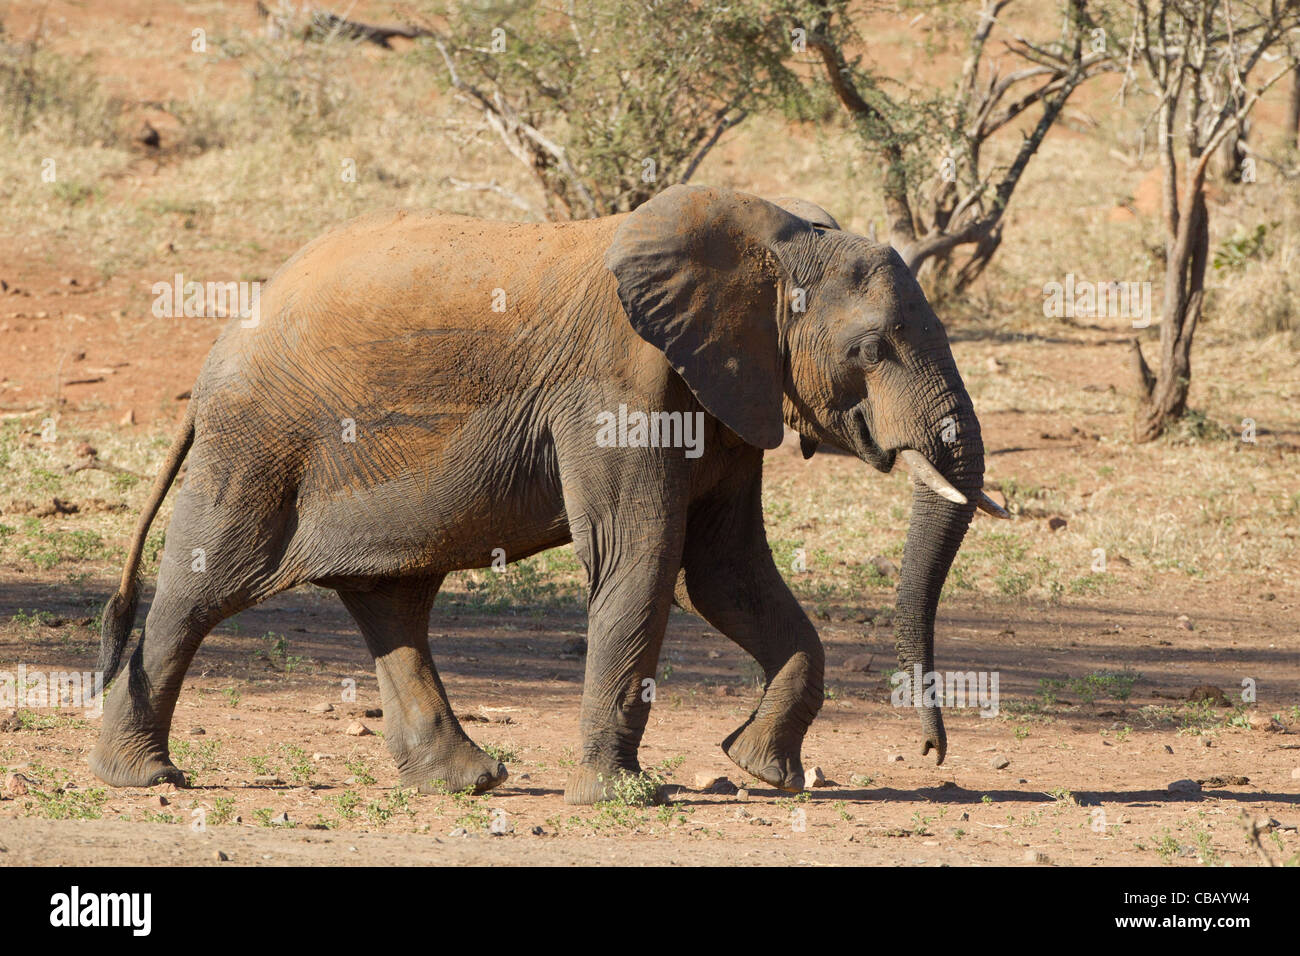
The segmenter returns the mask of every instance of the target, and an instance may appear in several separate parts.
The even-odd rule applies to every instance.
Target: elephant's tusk
[[[939,471],[920,453],[912,449],[904,449],[898,453],[911,476],[916,480],[923,483],[937,494],[954,503],[963,505],[968,503],[968,499],[945,479]]]
[[[1012,515],[990,498],[986,493],[981,490],[977,493],[976,500],[976,504],[978,509],[996,518],[1005,519],[1010,519]]]

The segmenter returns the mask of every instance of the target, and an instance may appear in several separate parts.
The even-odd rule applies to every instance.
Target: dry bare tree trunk
[[[1300,65],[1298,65],[1292,74],[1285,128],[1288,136],[1288,142],[1300,149]]]
[[[1145,65],[1159,103],[1157,111],[1166,241],[1166,262],[1160,336],[1160,368],[1153,376],[1142,355],[1140,341],[1133,339],[1131,360],[1140,398],[1134,421],[1134,440],[1145,443],[1159,437],[1171,421],[1181,418],[1186,410],[1191,376],[1190,349],[1203,306],[1209,250],[1208,213],[1205,196],[1207,166],[1234,134],[1241,139],[1247,119],[1265,91],[1293,71],[1293,63],[1274,73],[1253,91],[1245,83],[1269,50],[1300,25],[1300,4],[1290,1],[1239,16],[1228,4],[1210,0],[1184,4],[1179,0],[1136,0],[1138,18],[1130,49]],[[1185,130],[1180,147],[1175,144],[1175,116],[1183,117]],[[1180,150],[1185,174],[1182,197],[1178,188]]]
[[[1195,330],[1201,315],[1209,247],[1208,214],[1203,189],[1199,189],[1190,203],[1166,263],[1160,344],[1160,373],[1153,377],[1147,372],[1139,372],[1144,394],[1135,421],[1135,439],[1138,443],[1154,440],[1164,431],[1166,421],[1181,418],[1185,412],[1191,376],[1190,354]],[[1145,366],[1138,347],[1136,353],[1141,369]]]
[[[1076,88],[1095,75],[1115,68],[1107,52],[1084,50],[1085,27],[1090,25],[1086,0],[1067,0],[1063,35],[1054,43],[1038,44],[1018,36],[1005,43],[1020,67],[1004,74],[993,62],[985,72],[986,47],[1002,12],[1012,0],[982,0],[956,93],[945,109],[958,138],[960,159],[949,155],[950,175],[928,177],[921,170],[931,164],[916,161],[914,145],[907,145],[890,121],[911,108],[905,101],[894,102],[876,86],[870,73],[850,62],[843,48],[857,35],[849,5],[820,0],[821,19],[808,33],[808,48],[818,55],[831,89],[882,166],[888,242],[896,248],[913,273],[959,294],[983,272],[1000,246],[1006,208],[1024,172]],[[1023,136],[1011,165],[981,169],[981,153],[992,137],[1039,104],[1043,112],[1038,122]],[[973,247],[959,265],[954,261],[958,247]],[[871,101],[872,96],[887,103],[883,110]]]

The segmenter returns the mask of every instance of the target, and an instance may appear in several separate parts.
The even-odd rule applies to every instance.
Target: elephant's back
[[[562,224],[501,223],[430,213],[401,212],[366,216],[331,230],[307,245],[273,276],[262,296],[257,324],[231,322],[211,352],[195,386],[197,451],[214,450],[217,457],[252,456],[259,468],[317,471],[340,485],[338,451],[404,460],[409,471],[418,459],[438,459],[449,446],[466,447],[466,429],[499,435],[506,428],[526,442],[546,409],[535,397],[542,389],[562,395],[566,378],[581,382],[610,350],[600,345],[609,335],[627,339],[632,330],[608,319],[619,314],[613,279],[602,258],[618,218]],[[355,475],[372,463],[362,461],[346,470]]]
[[[261,293],[256,323],[231,321],[210,356],[204,377],[262,376],[285,364],[319,365],[322,373],[338,361],[359,372],[369,368],[387,378],[403,358],[456,360],[455,343],[474,343],[467,358],[483,348],[520,339],[529,323],[559,318],[565,302],[608,279],[603,266],[603,253],[622,216],[566,223],[517,223],[492,221],[425,211],[396,211],[367,215],[332,228],[302,248],[276,272]]]

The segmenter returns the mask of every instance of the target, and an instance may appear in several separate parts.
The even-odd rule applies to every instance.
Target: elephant
[[[169,729],[184,676],[202,639],[223,619],[303,582],[337,591],[373,655],[386,722],[385,738],[404,786],[482,793],[504,782],[508,769],[471,742],[454,714],[432,657],[428,632],[432,603],[447,573],[522,558],[571,542],[588,575],[588,647],[580,712],[581,758],[566,783],[565,801],[584,805],[608,798],[620,774],[636,774],[660,647],[672,604],[697,614],[755,658],[767,680],[757,708],[720,746],[737,767],[781,791],[803,790],[802,741],[823,702],[824,651],[817,633],[778,571],[766,541],[760,497],[763,453],[781,444],[785,424],[798,431],[805,455],[831,443],[885,473],[900,459],[913,474],[914,500],[898,588],[895,627],[901,667],[933,670],[934,621],[941,588],[977,506],[998,511],[984,493],[981,431],[939,319],[895,250],[839,228],[826,211],[799,199],[776,202],[722,188],[676,185],[627,214],[566,223],[506,223],[411,210],[372,214],[331,229],[298,252],[268,281],[255,321],[230,321],[200,370],[185,417],[136,527],[119,586],[103,611],[99,668],[107,684],[119,672],[138,608],[142,544],[162,501],[186,461],[144,626],[121,679],[110,686],[90,767],[109,786],[185,785],[168,752]],[[940,709],[922,708],[923,754],[947,749]]]

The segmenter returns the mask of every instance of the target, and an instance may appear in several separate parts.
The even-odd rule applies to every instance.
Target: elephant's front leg
[[[722,743],[723,751],[742,769],[777,788],[796,792],[804,789],[801,742],[823,703],[824,652],[819,636],[773,562],[762,524],[759,472],[756,468],[749,475],[737,475],[729,487],[692,509],[676,591],[679,604],[697,613],[753,656],[762,668],[766,679],[765,691],[754,713]]]
[[[654,696],[654,675],[672,602],[673,585],[680,562],[681,532],[673,532],[674,519],[660,519],[653,531],[613,520],[574,529],[574,541],[590,572],[588,646],[581,716],[581,762],[566,784],[565,801],[571,804],[589,804],[612,797],[612,784],[619,775],[640,773],[637,754]]]

